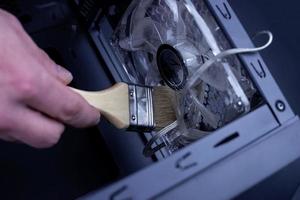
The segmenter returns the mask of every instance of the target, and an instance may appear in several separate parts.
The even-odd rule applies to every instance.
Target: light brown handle
[[[84,91],[72,88],[71,89],[82,96],[85,100],[98,109],[101,113],[104,116],[113,124],[119,129],[123,129],[128,128],[129,124],[129,102],[128,89],[128,85],[124,83],[118,83],[111,87],[105,90],[93,92],[88,91]]]

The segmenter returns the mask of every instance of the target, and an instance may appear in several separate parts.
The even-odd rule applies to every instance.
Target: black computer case
[[[71,148],[88,148],[79,152],[82,158],[86,154],[93,155],[87,162],[91,165],[96,164],[100,169],[91,166],[91,179],[77,179],[77,181],[92,181],[95,186],[85,187],[74,195],[54,196],[60,199],[72,198],[87,199],[240,199],[285,199],[292,198],[296,191],[300,180],[296,169],[299,164],[300,148],[298,144],[300,140],[300,123],[270,72],[275,67],[275,73],[280,58],[267,53],[262,56],[258,53],[240,54],[239,58],[264,99],[263,103],[249,113],[239,118],[217,130],[212,134],[181,149],[170,155],[163,149],[148,157],[143,156],[143,149],[152,136],[152,134],[134,133],[118,130],[103,119],[97,128],[85,130],[68,129],[67,137],[56,148],[66,148],[73,144],[72,132],[87,132],[85,145],[80,145],[81,136],[76,136],[78,145]],[[101,90],[121,81],[129,81],[111,45],[111,39],[113,32],[130,1],[108,1],[86,0],[62,1],[31,1],[5,1],[0,6],[17,15],[27,31],[33,38],[55,61],[64,66],[73,73],[74,78],[72,85],[78,88],[88,90]],[[255,47],[251,39],[238,18],[242,17],[242,22],[248,22],[246,28],[251,30],[251,34],[259,28],[268,29],[273,27],[268,24],[258,20],[263,19],[263,15],[253,13],[256,8],[249,8],[249,15],[245,4],[270,4],[272,1],[238,2],[223,0],[204,0],[208,7],[229,41],[232,47]],[[13,147],[5,143],[3,149],[13,151]],[[76,173],[80,173],[80,166],[84,166],[84,170],[89,170],[89,166],[80,164]],[[288,93],[289,100],[298,98],[290,94],[296,90],[292,90]],[[296,68],[296,63],[291,61],[292,69]],[[20,151],[28,147],[18,146]],[[276,41],[276,33],[280,32],[275,28],[274,33]],[[36,198],[44,196],[40,193]],[[285,82],[279,77],[280,83]],[[276,48],[280,46],[275,42]],[[280,48],[276,52],[282,52]],[[264,58],[268,61],[266,65]]]

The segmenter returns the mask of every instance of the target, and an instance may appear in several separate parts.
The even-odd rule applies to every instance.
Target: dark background
[[[61,141],[55,147],[45,150],[36,150],[21,144],[13,144],[0,141],[0,199],[73,199],[105,185],[125,175],[132,173],[134,170],[123,172],[118,166],[108,146],[114,146],[108,143],[102,138],[107,134],[111,134],[112,129],[100,124],[100,132],[98,127],[81,130],[68,128]],[[298,65],[300,54],[300,21],[300,2],[296,0],[279,1],[269,0],[230,0],[230,3],[248,32],[250,36],[262,30],[270,30],[274,35],[275,39],[272,45],[261,53],[267,65],[296,113],[300,113],[300,95],[298,91],[300,71]],[[47,1],[25,1],[27,13],[21,13],[20,18],[36,42],[49,53],[59,62],[73,72],[75,66],[66,55],[61,58],[57,54],[55,47],[64,52],[69,50],[70,42],[87,40],[84,29],[80,37],[70,35],[69,32],[79,27],[74,26],[77,16],[72,11],[75,7],[64,10],[64,16],[59,15],[60,11],[49,14],[52,21],[46,21],[42,18],[45,14],[39,15],[30,7],[30,3],[45,2]],[[299,163],[297,162],[282,172],[275,175],[251,190],[240,196],[241,199],[285,199],[293,196],[300,177],[298,170]],[[9,1],[0,0],[0,5],[9,4],[15,14],[19,14],[18,2],[13,0]],[[72,85],[77,86],[81,83],[90,83],[94,80],[79,76],[80,72]],[[106,76],[107,81],[104,85],[109,84],[110,78]],[[61,46],[57,47],[55,40],[59,41]],[[60,35],[68,35],[68,40]],[[146,163],[134,169],[142,168]],[[35,26],[29,23],[35,21]],[[71,52],[74,58],[76,52]],[[278,188],[275,194],[274,188]],[[48,43],[53,45],[47,46]],[[129,156],[130,159],[135,159]]]

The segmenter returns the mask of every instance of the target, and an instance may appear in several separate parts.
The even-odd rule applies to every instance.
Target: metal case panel
[[[282,123],[286,122],[294,116],[294,114],[286,100],[275,81],[259,53],[252,53],[250,54],[246,54],[240,55],[241,61],[242,59],[244,65],[248,70],[253,80],[255,81],[256,85],[274,112],[279,122]],[[228,39],[232,42],[232,45],[238,48],[245,48],[254,47],[254,46],[248,35],[245,30],[242,26],[236,15],[230,6],[228,0],[208,0],[207,2],[223,29],[226,34]]]
[[[204,173],[202,173],[194,177],[185,183],[174,188],[157,198],[158,199],[197,199],[214,200],[231,199],[248,189],[252,187],[281,169],[296,160],[300,157],[300,148],[299,144],[300,136],[300,122],[297,117],[284,126],[276,130],[240,151],[222,161],[217,165],[211,167]]]
[[[204,172],[212,165],[249,144],[258,138],[279,126],[272,114],[269,110],[267,106],[263,106],[249,114],[218,130],[213,134],[202,140],[200,140],[183,149],[166,159],[161,161],[126,178],[114,184],[99,192],[86,197],[88,199],[127,199],[149,199],[182,182],[187,179],[192,177],[199,173]]]

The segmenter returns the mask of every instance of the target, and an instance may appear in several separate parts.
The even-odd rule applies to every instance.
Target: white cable
[[[269,38],[267,42],[263,45],[259,47],[249,48],[236,48],[227,50],[220,53],[213,58],[209,60],[198,69],[187,82],[186,88],[192,88],[199,78],[199,74],[201,74],[210,67],[217,61],[225,57],[232,55],[248,53],[254,53],[263,50],[268,47],[272,43],[273,39],[273,34],[269,31],[262,31],[255,35],[257,36],[263,34],[267,34]],[[144,150],[149,153],[150,156],[152,154],[156,151],[150,147],[159,139],[172,130],[178,127],[179,125],[178,121],[174,121],[174,122],[167,126],[163,129],[156,133],[156,134],[147,144]]]
[[[199,78],[199,74],[201,74],[205,71],[217,61],[223,58],[231,55],[249,53],[254,53],[263,50],[268,47],[272,43],[273,39],[273,34],[269,31],[260,31],[256,36],[264,34],[267,34],[269,37],[268,41],[263,45],[259,47],[249,48],[236,48],[227,50],[220,53],[211,59],[209,60],[204,64],[195,72],[193,74],[190,78],[187,83],[186,88],[190,88],[193,87]]]

